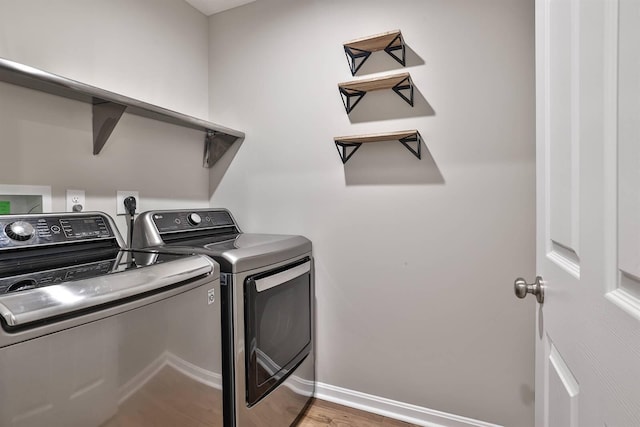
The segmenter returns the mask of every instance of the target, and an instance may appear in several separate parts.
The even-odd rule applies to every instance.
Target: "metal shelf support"
[[[399,139],[399,143],[400,142],[413,154],[419,159],[421,159],[421,150],[422,142],[420,133],[417,131],[415,135],[414,135]],[[409,142],[416,142],[416,149],[413,149],[409,144]]]
[[[123,105],[112,102],[99,99],[95,99],[92,108],[93,143],[93,154],[98,155],[106,143],[127,107]]]
[[[341,158],[343,164],[345,164],[351,157],[360,147],[363,143],[348,143],[337,141],[334,142]],[[348,152],[349,148],[353,151]]]
[[[205,135],[203,161],[203,166],[206,168],[211,168],[229,149],[236,141],[241,142],[245,139],[243,138],[237,138],[234,136],[229,135],[225,133],[213,130],[208,130]]]
[[[355,75],[369,57],[372,52],[355,48],[351,48],[347,46],[344,46],[345,54],[346,54],[352,76],[356,76]],[[358,63],[356,62],[361,59],[361,62]]]
[[[414,105],[414,88],[413,83],[410,77],[408,77],[393,87],[392,90],[397,93],[400,97],[413,107]],[[408,90],[409,92],[408,96],[401,91],[406,91]]]
[[[349,89],[339,88],[339,89],[345,109],[348,115],[355,107],[366,94],[366,91],[361,91],[353,89]],[[352,102],[352,100],[354,97],[356,101]]]
[[[403,66],[406,66],[406,50],[404,41],[401,34],[399,34],[385,47],[384,51]],[[399,39],[400,41],[400,45],[394,47],[393,44]],[[397,56],[394,52],[401,49],[401,55]]]

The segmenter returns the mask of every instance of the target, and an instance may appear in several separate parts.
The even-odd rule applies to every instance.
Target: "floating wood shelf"
[[[420,133],[416,130],[409,130],[405,131],[400,131],[385,133],[352,136],[334,137],[335,144],[343,163],[346,163],[362,144],[385,141],[399,141],[413,154],[419,159],[421,159],[421,145],[422,139]],[[408,144],[411,142],[417,143],[415,149]]]
[[[406,66],[406,50],[404,41],[400,30],[395,30],[346,42],[343,45],[347,58],[351,72],[354,76],[373,52],[384,50],[394,59],[402,65]],[[401,51],[400,56],[396,55],[397,50]]]
[[[147,103],[53,74],[42,70],[5,59],[0,58],[0,81],[9,83],[71,99],[91,104],[93,109],[93,155],[99,154],[124,112],[133,114],[176,125],[205,132],[205,147],[203,163],[205,167],[210,167],[237,141],[244,139],[245,133],[213,123]]]
[[[387,76],[358,80],[347,82],[339,83],[338,86],[347,114],[351,112],[367,92],[379,90],[391,89],[410,105],[413,106],[414,96],[413,83],[409,73],[402,73]],[[408,91],[407,95],[402,91]]]

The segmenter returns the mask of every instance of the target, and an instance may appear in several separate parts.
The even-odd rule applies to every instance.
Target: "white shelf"
[[[245,133],[210,122],[108,91],[35,68],[5,59],[0,58],[0,80],[9,83],[71,99],[91,104],[93,108],[93,155],[99,154],[120,119],[121,115],[125,112],[176,125],[205,132],[205,146],[204,167],[211,167],[233,143],[240,141],[245,138]]]

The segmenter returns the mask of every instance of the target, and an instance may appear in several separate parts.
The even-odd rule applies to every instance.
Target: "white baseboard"
[[[387,417],[426,427],[502,427],[498,425],[426,408],[359,392],[322,383],[316,383],[316,398],[377,414]]]

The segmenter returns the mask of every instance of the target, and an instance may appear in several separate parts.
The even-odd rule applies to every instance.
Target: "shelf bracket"
[[[360,147],[363,143],[348,143],[337,141],[334,142],[344,165],[351,157]],[[353,151],[348,152],[349,148]]]
[[[369,57],[372,52],[355,48],[344,46],[345,53],[348,61],[352,76],[356,76],[355,75]],[[360,63],[356,62],[361,59]]]
[[[413,107],[414,103],[414,89],[412,81],[410,77],[406,77],[406,78],[394,86],[392,89],[395,92],[410,105]],[[409,96],[405,95],[402,91],[406,91],[409,90]]]
[[[203,167],[208,168],[212,166],[213,162],[211,162],[211,158],[212,142],[213,138],[215,135],[215,131],[208,130],[205,135],[204,145],[203,162]]]
[[[420,133],[416,131],[415,135],[408,136],[400,139],[399,140],[407,149],[419,159],[421,159],[421,151],[422,141]],[[416,149],[413,149],[409,144],[409,142],[417,142]]]
[[[127,107],[123,105],[100,99],[94,98],[92,109],[93,141],[93,154],[95,155],[99,154],[109,138]]]
[[[361,91],[353,89],[349,89],[339,88],[339,89],[347,114],[349,114],[366,94],[366,91]],[[356,98],[352,104],[352,98]]]
[[[403,66],[406,66],[406,53],[405,44],[400,33],[385,47],[384,51]],[[397,46],[391,46],[399,39],[401,44]],[[401,56],[397,56],[394,52],[401,49]]]
[[[204,144],[203,167],[210,168],[222,157],[233,144],[240,138],[212,130],[207,130],[206,132]]]

